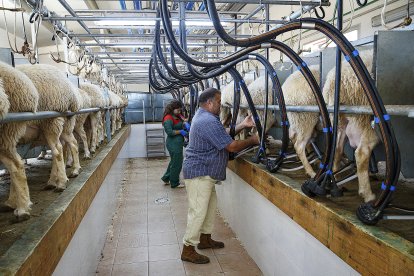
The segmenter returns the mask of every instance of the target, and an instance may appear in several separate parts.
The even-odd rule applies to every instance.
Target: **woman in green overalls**
[[[187,131],[183,129],[184,123],[183,116],[181,115],[182,107],[182,103],[177,100],[172,100],[165,108],[164,112],[163,121],[163,126],[167,135],[166,144],[171,159],[169,163],[168,167],[165,173],[161,179],[166,185],[170,184],[172,188],[180,188],[185,187],[184,184],[180,184],[179,179],[180,173],[182,168],[183,156],[183,151],[184,137],[188,135]],[[188,128],[188,124],[186,122],[186,128]]]

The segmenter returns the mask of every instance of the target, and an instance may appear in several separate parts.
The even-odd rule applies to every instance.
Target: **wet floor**
[[[262,275],[260,270],[241,245],[230,228],[225,223],[218,213],[215,222],[215,228],[212,238],[225,242],[225,248],[214,250],[210,249],[198,251],[210,257],[210,263],[199,265],[181,261],[180,256],[182,248],[182,240],[186,228],[187,206],[186,189],[172,189],[162,183],[160,179],[168,163],[168,159],[152,159],[148,161],[144,158],[129,159],[129,161],[121,194],[119,199],[117,211],[113,219],[113,224],[109,228],[106,242],[102,254],[102,258],[97,268],[97,274],[102,275],[236,275]]]

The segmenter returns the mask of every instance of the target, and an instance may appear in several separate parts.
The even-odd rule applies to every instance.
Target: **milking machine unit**
[[[237,39],[230,36],[223,27],[215,5],[214,0],[204,0],[204,4],[216,31],[219,37],[228,45],[239,47],[234,53],[212,62],[208,62],[194,59],[187,53],[185,19],[185,2],[179,2],[180,26],[180,45],[176,40],[173,30],[167,0],[160,0],[156,16],[161,16],[165,34],[170,45],[171,67],[166,61],[161,50],[160,39],[160,22],[156,21],[153,57],[150,62],[149,75],[150,85],[161,93],[168,93],[176,89],[190,86],[190,118],[194,113],[197,103],[197,97],[193,85],[198,83],[202,86],[202,81],[213,77],[218,87],[217,76],[229,72],[234,79],[234,98],[232,119],[230,127],[232,136],[234,136],[236,119],[240,105],[240,89],[246,98],[260,137],[260,147],[253,161],[265,163],[269,171],[274,172],[282,168],[283,161],[290,162],[287,152],[289,123],[287,119],[286,110],[280,84],[275,71],[265,57],[251,53],[260,49],[275,49],[288,56],[305,78],[312,89],[320,111],[325,144],[325,150],[318,154],[321,158],[321,164],[315,177],[305,182],[302,186],[303,192],[309,196],[324,195],[329,191],[333,196],[340,196],[341,192],[335,181],[335,175],[332,169],[336,143],[339,106],[340,70],[341,55],[343,54],[358,78],[368,99],[378,125],[381,138],[384,144],[387,168],[384,182],[382,184],[382,192],[376,202],[363,204],[357,209],[357,217],[366,224],[375,224],[382,216],[384,209],[388,206],[396,187],[400,170],[400,155],[397,142],[391,124],[390,118],[387,113],[373,81],[360,57],[358,52],[344,36],[341,32],[342,20],[342,0],[338,0],[337,6],[338,16],[338,29],[319,18],[310,18],[292,19],[271,30],[267,30],[261,34],[243,39]],[[319,85],[311,73],[307,65],[294,50],[283,43],[273,40],[278,36],[291,31],[304,29],[315,30],[325,35],[337,45],[334,118],[333,125],[331,125],[328,112]],[[266,96],[263,124],[260,120],[244,80],[235,68],[237,64],[248,59],[254,59],[259,61],[265,68],[273,84],[273,104],[278,104],[281,111],[281,124],[283,133],[281,150],[277,157],[272,159],[265,157],[265,132],[268,109],[268,90]],[[179,56],[186,64],[188,69],[184,72],[180,72],[175,65],[175,55]]]

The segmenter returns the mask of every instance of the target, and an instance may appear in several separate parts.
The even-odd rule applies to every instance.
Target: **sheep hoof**
[[[70,163],[66,164],[66,168],[71,168],[72,166],[72,164],[68,164]]]
[[[77,171],[72,171],[69,176],[69,178],[74,178],[78,176],[80,172],[78,171],[80,170],[75,170]]]
[[[367,195],[366,195],[363,193],[359,193],[361,197],[365,198],[364,199],[364,202],[367,203],[375,200],[376,196],[375,194],[371,193],[370,193]]]
[[[58,193],[62,192],[67,188],[63,187],[56,187],[54,190],[54,192]]]
[[[17,208],[14,212],[15,216],[12,220],[13,223],[18,223],[28,220],[30,218],[30,214],[28,212],[24,211],[18,211]]]
[[[48,183],[44,188],[44,190],[51,190],[56,188],[56,185],[54,184]]]
[[[0,203],[0,212],[9,212],[14,210],[14,208],[13,208],[6,203],[2,203],[1,205]]]
[[[91,156],[89,155],[84,155],[84,159],[86,160],[90,160],[91,158]]]

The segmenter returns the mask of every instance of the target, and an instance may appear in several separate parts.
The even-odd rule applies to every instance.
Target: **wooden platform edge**
[[[355,214],[342,210],[333,210],[324,204],[308,197],[301,192],[300,183],[284,175],[270,173],[261,166],[240,158],[228,163],[228,168],[235,173],[256,190],[322,243],[334,253],[362,275],[414,275],[414,244],[389,231],[382,230],[377,227],[364,225],[357,219]]]
[[[10,249],[0,259],[0,275],[51,275],[59,262],[100,187],[131,131],[131,127],[128,125],[117,133],[109,143],[94,158],[89,165],[85,167],[81,173],[62,194],[59,198],[48,207],[43,217],[34,223],[30,227],[20,239],[14,243]]]

